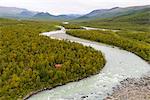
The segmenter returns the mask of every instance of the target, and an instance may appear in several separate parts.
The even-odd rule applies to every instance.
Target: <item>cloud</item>
[[[40,11],[48,12],[52,14],[76,13],[86,13],[91,11],[92,10],[96,9],[109,8],[117,6],[122,7],[132,6],[141,5],[150,5],[150,0],[0,0],[0,6],[6,6],[26,8],[31,10]]]

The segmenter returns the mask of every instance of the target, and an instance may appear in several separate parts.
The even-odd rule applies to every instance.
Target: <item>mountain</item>
[[[46,12],[47,13],[41,12],[36,14],[32,17],[34,18],[43,19],[51,19],[55,17],[55,16],[50,14]]]
[[[27,11],[22,11],[19,15],[20,17],[24,17],[28,18],[29,16],[29,18],[33,17],[36,13],[37,15],[37,12],[33,12],[26,10]]]
[[[52,20],[71,20],[79,17],[80,15],[73,14],[67,15],[57,15],[59,16],[48,14],[50,13],[47,13],[41,12],[36,14],[32,17],[35,18],[41,19],[45,19],[49,20],[47,19]]]
[[[146,9],[142,9],[129,14],[118,16],[113,17],[109,18],[104,18],[106,19],[101,18],[97,18],[88,20],[74,20],[73,22],[77,24],[79,24],[83,26],[86,26],[99,28],[121,30],[126,30],[124,31],[132,30],[132,31],[134,30],[141,31],[149,33],[150,31],[150,8],[144,8]],[[128,32],[127,33],[128,35]],[[131,33],[132,35],[132,32]]]
[[[70,20],[75,19],[81,16],[82,15],[74,14],[69,14],[67,15],[60,15],[56,16],[55,15],[56,19],[65,20]]]
[[[136,12],[126,15],[124,15],[113,18],[112,19],[111,17],[112,21],[117,22],[115,21],[122,22],[127,22],[141,24],[149,24],[150,26],[150,8],[146,8],[138,11],[134,11]]]
[[[0,16],[3,16],[14,15],[18,14],[24,11],[26,11],[26,9],[19,8],[13,7],[1,7],[0,5]]]
[[[145,5],[147,6],[136,6],[123,8],[119,7],[115,7],[110,9],[101,9],[95,10],[89,13],[78,18],[79,19],[84,20],[88,19],[103,18],[108,18],[120,16],[125,15],[131,14],[138,11],[145,9],[150,8],[150,5]]]
[[[4,17],[13,18],[25,18],[23,17],[27,18],[25,17],[31,17],[35,14],[38,12],[36,12],[30,11],[26,9],[13,7],[4,7],[0,6],[0,17]]]
[[[31,11],[26,9],[13,7],[1,7],[0,5],[0,17],[13,18],[18,18],[33,19],[50,20],[90,20],[99,18],[103,19],[107,18],[111,18],[120,16],[129,15],[131,14],[140,12],[146,9],[150,10],[150,5],[145,5],[147,6],[136,6],[123,8],[119,7],[115,7],[110,9],[102,9],[94,10],[91,12],[85,15],[72,14],[60,15],[53,15],[46,12],[47,13],[43,12],[39,12]]]
[[[17,18],[34,19],[49,20],[70,20],[75,19],[81,16],[82,15],[75,14],[61,15],[56,15],[58,16],[47,13],[49,12],[44,13],[46,12],[40,12],[30,11],[26,9],[13,7],[4,7],[0,6],[0,17],[7,18]]]
[[[90,13],[83,16],[81,17],[87,17],[88,18],[97,16],[97,17],[101,14],[108,11],[106,10],[108,9],[102,9],[98,10],[95,10],[91,12]]]

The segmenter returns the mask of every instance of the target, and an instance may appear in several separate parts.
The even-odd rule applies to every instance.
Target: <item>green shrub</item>
[[[87,39],[99,42],[105,43],[111,45],[117,46],[122,48],[123,49],[127,50],[134,53],[147,61],[150,62],[150,44],[142,42],[132,39],[127,38],[120,36],[115,33],[111,32],[113,33],[109,32],[98,31],[88,30],[90,31],[86,30],[68,30],[67,33],[68,34],[78,37]]]
[[[97,73],[102,69],[105,63],[102,53],[91,48],[80,45],[80,44],[63,41],[53,40],[48,37],[39,35],[42,32],[56,30],[54,26],[59,23],[46,22],[28,21],[20,21],[3,19],[2,21],[0,18],[0,76],[0,100],[16,100],[23,97],[32,92],[45,88],[49,88],[54,87],[58,85],[65,84],[71,81],[75,81]],[[55,68],[55,64],[60,64],[63,66],[59,69]]]

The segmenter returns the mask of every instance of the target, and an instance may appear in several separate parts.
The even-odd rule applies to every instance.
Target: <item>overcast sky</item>
[[[0,0],[0,6],[17,7],[30,9],[29,10],[39,11],[48,12],[52,14],[58,15],[59,14],[82,14],[87,13],[95,9],[100,9],[116,7],[126,7],[131,6],[146,5],[150,5],[150,0]]]

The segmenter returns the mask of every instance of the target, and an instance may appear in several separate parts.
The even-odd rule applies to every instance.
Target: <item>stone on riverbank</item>
[[[121,85],[119,85],[113,88],[113,93],[103,100],[150,100],[150,72],[149,75],[144,76],[140,78],[128,78],[120,82]]]

